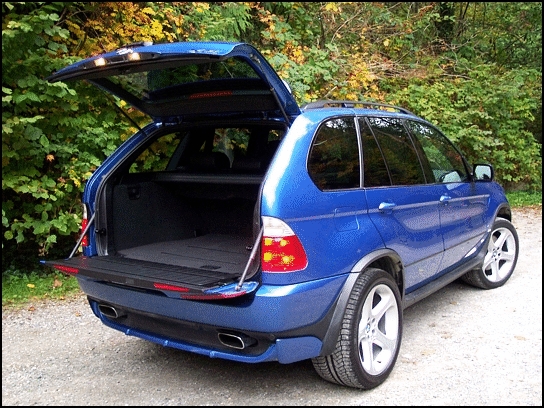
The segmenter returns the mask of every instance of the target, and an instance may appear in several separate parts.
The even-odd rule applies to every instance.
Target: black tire
[[[501,286],[505,284],[511,276],[515,268],[517,262],[519,251],[519,241],[517,232],[514,226],[506,219],[498,218],[494,223],[492,232],[485,257],[482,265],[478,268],[473,270],[462,276],[462,280],[470,285],[484,289],[493,289]]]
[[[312,358],[313,367],[321,377],[330,382],[350,387],[368,390],[382,384],[390,374],[395,364],[400,348],[402,335],[403,315],[400,292],[396,283],[392,277],[384,271],[379,269],[369,268],[359,276],[351,292],[344,315],[340,332],[334,351],[330,356]]]

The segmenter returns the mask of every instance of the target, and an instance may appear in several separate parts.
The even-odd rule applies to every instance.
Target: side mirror
[[[494,178],[494,170],[491,164],[476,164],[474,165],[473,176],[473,181],[492,181]]]

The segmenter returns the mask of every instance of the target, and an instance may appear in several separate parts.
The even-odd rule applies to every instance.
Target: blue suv
[[[509,204],[489,164],[471,165],[437,127],[405,109],[379,103],[352,101],[320,101],[299,107],[287,85],[253,46],[241,42],[184,42],[163,44],[134,44],[78,62],[50,75],[49,82],[86,80],[151,117],[150,122],[128,139],[93,173],[84,190],[82,235],[68,258],[43,263],[76,277],[95,315],[108,327],[158,344],[208,356],[249,363],[275,361],[286,364],[310,358],[318,374],[328,382],[368,390],[384,382],[393,369],[401,345],[404,309],[459,278],[484,290],[499,287],[509,279],[516,266],[519,244]]]

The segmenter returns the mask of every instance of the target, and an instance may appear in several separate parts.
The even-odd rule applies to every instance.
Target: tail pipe
[[[125,316],[126,314],[123,312],[118,310],[114,307],[109,305],[103,304],[99,304],[98,308],[101,314],[108,318],[113,319],[117,319]]]
[[[218,337],[219,341],[225,346],[235,349],[239,350],[243,350],[257,343],[257,340],[253,338],[242,333],[228,332],[219,332]]]

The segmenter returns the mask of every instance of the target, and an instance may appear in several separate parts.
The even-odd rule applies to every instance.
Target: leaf
[[[49,142],[48,137],[42,134],[40,138],[40,143],[44,148],[48,148],[49,146]]]

